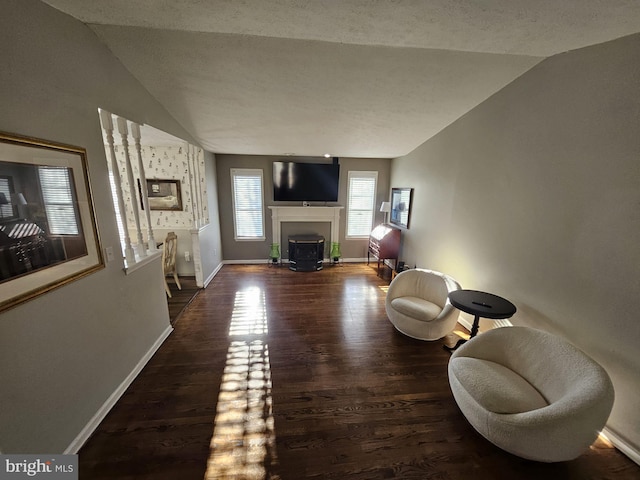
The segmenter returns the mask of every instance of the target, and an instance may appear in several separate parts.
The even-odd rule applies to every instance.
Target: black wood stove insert
[[[323,269],[324,247],[325,240],[323,236],[317,235],[297,235],[288,237],[289,263],[289,268],[294,271],[316,271]]]

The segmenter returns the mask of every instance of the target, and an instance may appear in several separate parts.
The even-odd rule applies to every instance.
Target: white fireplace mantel
[[[315,207],[311,206],[307,207],[291,206],[269,206],[268,208],[272,210],[272,221],[273,243],[281,244],[281,222],[331,222],[331,242],[339,243],[339,228],[340,212],[344,207],[340,206],[330,207]]]

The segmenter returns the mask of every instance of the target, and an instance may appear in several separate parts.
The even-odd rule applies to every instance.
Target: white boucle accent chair
[[[403,271],[393,279],[389,287],[386,298],[386,312],[389,319],[398,331],[408,336],[422,340],[435,340],[440,339],[454,330],[460,312],[451,305],[448,299],[449,292],[460,289],[460,285],[451,277],[442,273],[430,270],[417,268]]]
[[[528,327],[504,327],[488,331],[470,340],[454,352],[448,364],[449,382],[456,402],[464,415],[473,427],[489,441],[506,451],[523,458],[543,462],[557,462],[575,459],[591,445],[606,422],[613,406],[614,392],[612,382],[604,369],[587,355],[559,336]]]

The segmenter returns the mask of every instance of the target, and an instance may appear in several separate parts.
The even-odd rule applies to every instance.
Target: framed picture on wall
[[[405,229],[409,229],[409,225],[411,210],[411,206],[413,190],[412,188],[392,188],[391,200],[390,223]]]
[[[147,183],[148,201],[150,210],[165,210],[182,211],[183,209],[181,194],[180,181],[178,180],[147,179]]]
[[[86,161],[86,151],[82,148],[0,132],[0,311],[10,308],[91,273],[104,267],[94,213]]]

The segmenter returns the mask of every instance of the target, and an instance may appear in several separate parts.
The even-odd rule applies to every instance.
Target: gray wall
[[[220,219],[224,260],[266,260],[269,253],[269,246],[272,242],[271,210],[266,207],[275,205],[280,206],[301,205],[300,203],[286,202],[273,202],[272,162],[277,161],[314,161],[319,163],[328,162],[324,158],[260,156],[234,155],[225,155],[219,154],[217,158],[218,195],[220,210]],[[238,242],[234,239],[230,168],[243,168],[262,169],[264,178],[265,224],[266,241],[246,241]],[[327,205],[346,207],[348,175],[348,171],[378,171],[376,207],[378,211],[381,203],[389,198],[389,180],[391,161],[387,159],[370,159],[340,158],[340,185],[338,201]],[[344,258],[366,258],[368,239],[345,239],[346,210],[342,210],[340,217],[340,234],[341,252]],[[283,231],[286,235],[291,234],[317,233],[323,234],[327,240],[326,247],[328,251],[330,240],[328,226],[321,223],[298,223],[294,224],[283,224]],[[282,236],[281,255],[286,258],[286,236]],[[383,214],[377,211],[374,224],[383,223]],[[313,202],[312,205],[324,205]]]
[[[415,187],[411,228],[404,235],[403,258],[420,266],[445,271],[459,280],[464,288],[484,290],[505,296],[515,303],[519,309],[512,323],[538,327],[564,336],[598,360],[612,376],[617,397],[608,426],[636,449],[640,450],[640,321],[640,94],[640,35],[636,35],[604,44],[567,53],[547,59],[408,155],[392,162],[392,184]]]
[[[124,274],[119,256],[104,269],[0,314],[0,450],[5,453],[63,452],[170,325],[159,260],[128,275]],[[192,143],[196,143],[125,69],[85,25],[36,0],[4,0],[0,22],[0,58],[4,59],[0,73],[0,130],[78,146],[86,148],[91,185],[102,246],[120,250],[108,179],[107,165],[98,115],[99,107],[135,121],[152,125]]]

